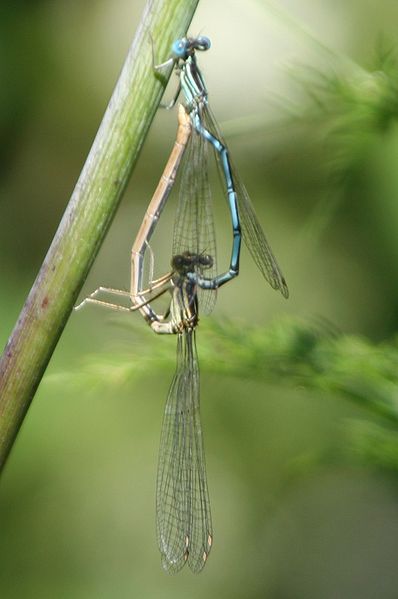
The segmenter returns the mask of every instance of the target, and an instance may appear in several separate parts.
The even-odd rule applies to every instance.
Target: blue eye
[[[186,55],[187,47],[187,43],[186,39],[182,38],[184,39],[179,39],[175,41],[172,45],[172,54],[177,58],[184,58]]]

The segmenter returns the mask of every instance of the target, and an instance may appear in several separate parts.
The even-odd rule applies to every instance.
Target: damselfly
[[[205,249],[214,257],[213,274],[205,281],[197,272],[191,275],[203,288],[215,289],[238,275],[242,231],[244,241],[262,274],[274,289],[279,289],[284,296],[288,298],[288,287],[258,220],[247,192],[231,162],[229,152],[210,109],[208,101],[208,91],[196,60],[196,51],[207,51],[211,45],[210,40],[204,36],[194,38],[186,37],[176,40],[172,46],[172,56],[165,62],[154,67],[158,71],[173,64],[179,76],[179,83],[177,91],[172,101],[167,107],[173,107],[181,91],[185,100],[185,106],[191,120],[193,131],[189,141],[186,156],[186,174],[182,176],[182,186],[174,233],[173,254],[180,254],[186,251],[199,253]],[[229,270],[219,275],[215,265],[215,246],[210,204],[210,191],[207,178],[206,149],[207,143],[211,144],[215,152],[225,185],[231,218],[233,234],[233,242]]]
[[[176,172],[190,134],[190,121],[182,106],[179,112],[179,125],[175,144],[159,184],[147,210],[132,249],[132,266],[130,291],[101,287],[97,289],[80,304],[77,309],[90,302],[116,310],[129,312],[139,310],[153,330],[159,334],[177,334],[177,362],[176,371],[168,394],[162,428],[158,468],[156,502],[157,536],[164,570],[176,573],[186,562],[193,572],[199,572],[205,564],[211,548],[213,536],[200,417],[199,372],[195,337],[198,320],[198,303],[197,292],[199,284],[194,281],[193,275],[211,270],[214,261],[209,254],[185,252],[172,256],[172,271],[152,282],[148,289],[143,289],[143,276],[145,252],[150,249],[149,242],[175,179]],[[151,305],[152,301],[166,292],[171,292],[170,304],[164,315],[158,314]],[[97,299],[99,291],[130,298],[131,303],[129,307]]]
[[[157,534],[164,569],[170,572],[176,572],[187,562],[192,571],[199,573],[205,564],[211,548],[213,535],[200,416],[199,373],[195,336],[195,332],[198,321],[198,306],[196,284],[190,278],[198,265],[204,269],[212,267],[212,257],[204,254],[197,255],[186,253],[172,257],[173,274],[171,279],[172,287],[172,296],[169,322],[158,323],[156,332],[173,333],[178,334],[176,371],[169,391],[164,414],[160,446],[156,494]]]
[[[212,257],[204,254],[197,255],[186,253],[172,257],[172,271],[157,281],[150,289],[140,292],[135,304],[128,308],[89,297],[85,300],[116,309],[130,311],[148,309],[147,319],[154,331],[160,334],[177,334],[177,360],[176,371],[168,395],[163,419],[158,466],[156,501],[157,538],[164,569],[172,573],[177,572],[187,562],[192,572],[199,573],[204,566],[211,548],[213,535],[200,416],[199,371],[195,337],[198,318],[197,284],[190,277],[198,266],[204,270],[212,267]],[[168,291],[172,294],[170,305],[165,315],[158,315],[148,302]],[[110,291],[119,293],[118,289]]]

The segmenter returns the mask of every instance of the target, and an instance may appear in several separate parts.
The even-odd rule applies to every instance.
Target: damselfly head
[[[203,269],[212,268],[214,260],[213,260],[212,256],[205,254],[197,254],[187,251],[183,253],[172,256],[171,265],[173,270],[181,274],[186,274],[190,272],[194,272],[196,267],[199,267]]]
[[[194,54],[196,50],[203,51],[208,50],[211,46],[210,39],[205,36],[200,36],[195,38],[185,38],[177,39],[172,45],[172,56],[176,59],[186,60],[190,56]]]

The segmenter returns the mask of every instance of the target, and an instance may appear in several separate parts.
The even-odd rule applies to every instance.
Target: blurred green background
[[[203,423],[215,536],[213,552],[199,578],[185,570],[172,578],[161,571],[154,526],[156,463],[163,407],[174,368],[175,338],[156,339],[139,317],[112,314],[94,307],[72,314],[16,443],[0,484],[0,596],[5,598],[216,597],[290,599],[398,597],[398,467],[396,343],[394,338],[398,323],[398,133],[397,2],[286,0],[274,4],[261,0],[202,0],[190,31],[210,36],[214,46],[200,58],[215,112],[289,284],[291,296],[287,302],[263,282],[245,250],[239,279],[221,290],[213,317],[202,319],[198,335]],[[144,1],[16,1],[0,7],[0,335],[4,345],[46,252],[88,152],[142,12]],[[130,248],[171,147],[176,130],[175,113],[159,111],[123,202],[80,297],[102,284],[128,288]],[[230,242],[223,200],[216,197],[220,259]],[[173,211],[166,211],[157,243],[167,258]]]

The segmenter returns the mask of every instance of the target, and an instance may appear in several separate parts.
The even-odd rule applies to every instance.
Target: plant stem
[[[155,46],[156,58],[161,62],[168,58],[172,41],[186,33],[199,0],[148,0],[138,29],[128,54],[122,71],[87,159],[53,241],[0,360],[0,471],[4,465],[32,399],[76,300],[78,294],[112,220],[160,101],[166,80],[155,76],[152,67],[152,39]]]

